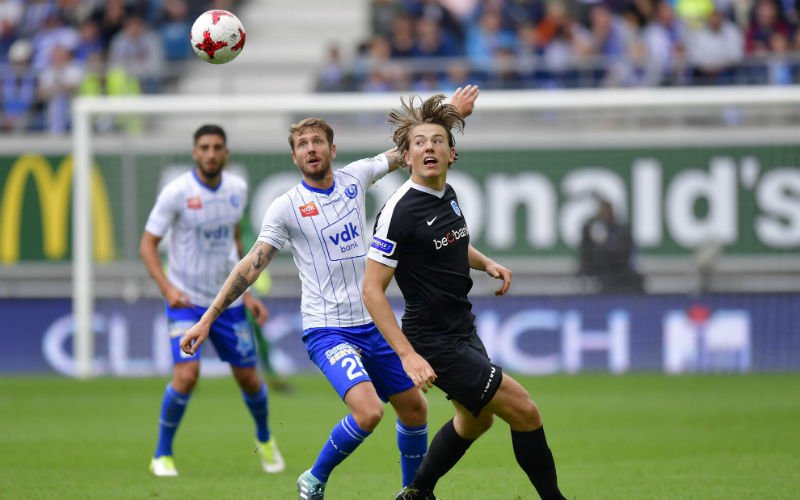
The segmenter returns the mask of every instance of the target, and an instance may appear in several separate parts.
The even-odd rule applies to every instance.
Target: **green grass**
[[[181,475],[176,479],[152,478],[146,469],[155,444],[157,419],[165,379],[100,379],[84,382],[61,378],[0,378],[0,499],[158,499],[295,499],[295,478],[311,464],[333,425],[346,411],[321,375],[292,378],[296,391],[290,395],[271,393],[271,425],[287,461],[288,471],[278,475],[264,475],[252,448],[252,423],[232,379],[203,379],[197,388],[176,441],[176,459]],[[570,499],[624,500],[669,499],[679,500],[796,499],[800,488],[800,375],[778,375],[671,377],[655,375],[580,375],[521,379],[543,411],[549,441],[556,458],[561,486]],[[500,420],[440,482],[436,495],[443,500],[512,500],[537,498],[514,459],[507,426]],[[389,500],[400,487],[393,410],[389,409],[379,428],[331,477],[327,497],[331,500]],[[429,392],[431,436],[453,411],[439,391]]]

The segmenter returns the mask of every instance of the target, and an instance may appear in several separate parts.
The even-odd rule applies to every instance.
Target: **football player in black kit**
[[[396,500],[433,500],[436,482],[452,468],[476,439],[490,428],[495,414],[510,425],[515,458],[543,500],[565,500],[558,487],[554,459],[546,441],[539,410],[523,386],[491,362],[477,333],[468,294],[472,286],[470,269],[481,270],[503,282],[495,295],[505,295],[511,283],[511,271],[476,250],[469,242],[469,231],[453,188],[446,183],[448,170],[457,157],[452,129],[463,131],[464,119],[452,105],[444,104],[444,95],[436,95],[424,101],[418,98],[402,102],[402,110],[389,113],[389,123],[395,128],[393,139],[411,171],[411,178],[389,198],[377,218],[364,280],[363,297],[370,314],[383,335],[401,359],[404,369],[415,384],[424,391],[435,385],[445,393],[455,407],[455,416],[438,431],[412,484],[398,494]],[[384,292],[394,276],[406,301],[401,330]]]

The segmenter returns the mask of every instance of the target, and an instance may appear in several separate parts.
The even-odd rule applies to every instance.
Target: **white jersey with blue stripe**
[[[220,184],[215,188],[209,188],[198,179],[193,169],[169,182],[160,193],[145,226],[145,231],[162,238],[169,232],[168,243],[168,266],[167,277],[173,285],[188,294],[192,303],[206,308],[211,304],[238,260],[238,250],[236,246],[235,229],[243,215],[248,194],[246,181],[236,175],[223,171]],[[241,305],[240,298],[231,305]]]
[[[301,309],[304,329],[319,327],[349,327],[367,324],[372,321],[362,301],[362,285],[371,230],[366,225],[365,190],[389,171],[388,160],[384,154],[375,157],[360,160],[334,171],[334,183],[327,191],[314,188],[302,182],[272,202],[264,217],[258,241],[269,244],[280,250],[288,242],[292,248],[294,261],[298,269],[302,287]]]

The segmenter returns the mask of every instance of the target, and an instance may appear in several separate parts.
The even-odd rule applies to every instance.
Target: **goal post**
[[[570,150],[611,145],[622,148],[645,148],[652,145],[706,145],[771,144],[796,145],[797,126],[800,122],[800,87],[758,87],[607,89],[557,91],[481,91],[474,117],[469,117],[466,135],[457,139],[461,147],[502,152],[531,148]],[[390,133],[384,124],[387,110],[399,108],[400,100],[418,92],[375,94],[158,95],[133,97],[77,97],[73,103],[72,143],[74,162],[72,226],[73,247],[72,260],[75,374],[83,378],[93,376],[93,315],[95,304],[95,268],[92,239],[91,171],[99,141],[109,139],[96,133],[94,122],[100,116],[140,115],[153,120],[135,141],[143,148],[171,141],[185,144],[185,134],[176,134],[169,124],[194,115],[200,120],[217,120],[228,130],[228,122],[242,122],[231,126],[252,151],[264,147],[287,155],[286,136],[288,125],[298,117],[308,115],[362,117],[343,121],[344,133],[335,125],[338,145],[358,145],[382,151],[390,145]],[[499,241],[506,236],[497,229]],[[539,240],[546,241],[549,235],[542,235]],[[535,233],[530,239],[537,242]]]

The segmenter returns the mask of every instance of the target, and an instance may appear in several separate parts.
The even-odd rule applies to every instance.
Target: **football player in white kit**
[[[319,500],[324,498],[325,486],[333,469],[355,450],[380,422],[387,399],[398,415],[397,428],[403,486],[411,482],[427,449],[427,402],[408,377],[399,359],[374,325],[361,299],[361,287],[369,242],[365,216],[365,190],[385,174],[399,168],[402,159],[395,148],[377,156],[357,161],[335,171],[331,167],[336,151],[331,127],[322,119],[308,118],[292,126],[289,135],[292,159],[302,174],[302,182],[273,201],[265,214],[260,235],[250,252],[237,265],[205,314],[181,339],[181,348],[191,355],[207,337],[212,322],[257,279],[276,253],[289,243],[299,272],[302,286],[301,310],[303,318],[303,337],[309,356],[326,376],[351,411],[333,429],[313,466],[297,479],[300,500]],[[456,89],[450,101],[464,117],[470,115],[479,92],[476,85]]]
[[[147,221],[140,245],[140,255],[148,271],[160,289],[165,301],[174,362],[172,379],[165,389],[160,415],[158,443],[149,467],[155,476],[178,476],[173,456],[173,440],[199,375],[200,352],[196,351],[190,356],[181,351],[179,341],[183,332],[201,318],[243,252],[239,225],[247,200],[247,185],[243,179],[223,170],[228,156],[225,131],[217,125],[203,125],[195,132],[192,155],[197,167],[168,183],[159,195]],[[253,335],[246,317],[245,307],[262,323],[266,320],[267,312],[263,304],[248,293],[243,297],[226,305],[210,327],[212,342],[221,359],[229,363],[246,405],[253,417],[256,425],[256,446],[265,472],[274,473],[284,470],[285,465],[268,427],[268,401],[266,387],[256,368],[257,353]],[[159,243],[168,233],[168,270],[165,275],[158,250]]]

